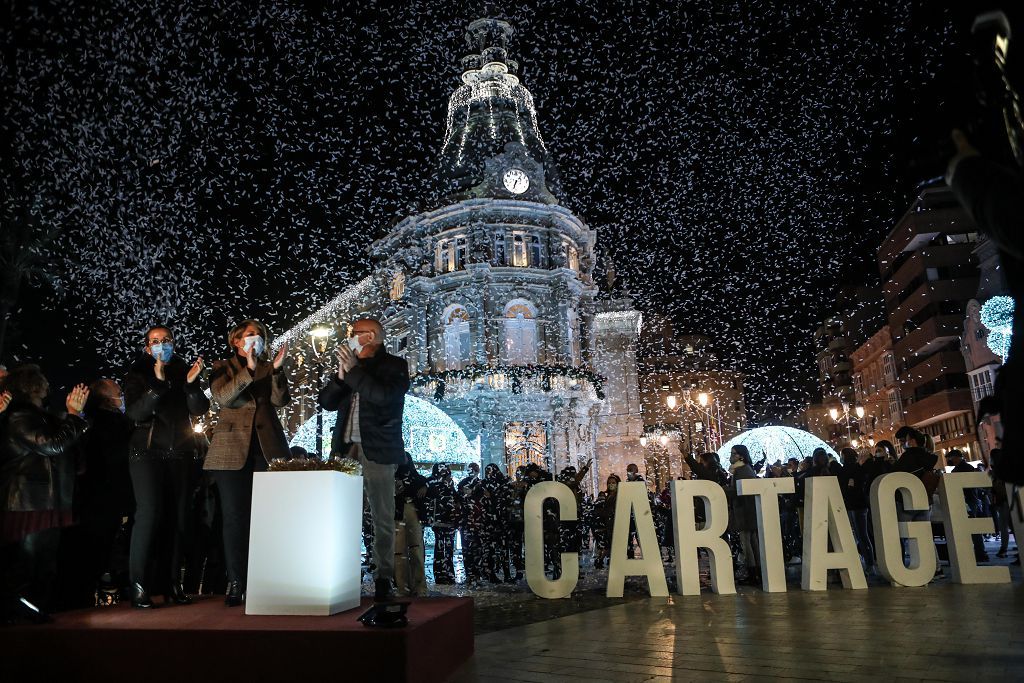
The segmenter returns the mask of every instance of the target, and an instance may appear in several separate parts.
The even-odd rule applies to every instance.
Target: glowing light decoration
[[[749,450],[752,461],[756,462],[763,457],[767,458],[766,467],[761,471],[761,477],[767,470],[767,466],[780,460],[784,462],[792,457],[800,459],[811,456],[814,450],[819,447],[824,448],[829,454],[838,458],[838,454],[824,441],[808,432],[793,428],[778,426],[771,426],[752,429],[742,433],[725,443],[717,452],[723,463],[728,463],[732,446],[743,445]]]
[[[441,462],[455,464],[480,463],[479,445],[471,442],[452,418],[428,401],[406,394],[402,425],[403,437],[407,449],[420,468]],[[315,416],[302,424],[290,442],[290,446],[300,446],[310,452],[315,452],[316,431],[316,420]],[[337,416],[337,412],[325,412],[323,416],[323,443],[324,453],[330,453],[332,435]]]
[[[984,303],[979,312],[980,323],[989,330],[986,342],[991,351],[1002,358],[1004,363],[1008,354],[1012,339],[1012,324],[1015,307],[1013,298],[1009,296],[994,296]]]

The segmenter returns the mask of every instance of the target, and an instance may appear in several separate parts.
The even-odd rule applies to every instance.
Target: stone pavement
[[[1019,568],[1014,567],[1012,584],[989,586],[960,586],[941,580],[921,589],[896,589],[873,582],[868,590],[852,591],[831,584],[826,592],[805,592],[791,584],[788,593],[768,594],[754,588],[741,588],[737,595],[676,596],[657,599],[647,597],[560,617],[481,634],[478,629],[475,657],[452,679],[455,683],[482,681],[587,682],[755,680],[761,678],[844,681],[957,681],[1024,680],[1024,630],[1018,628],[1024,614],[1024,595]]]

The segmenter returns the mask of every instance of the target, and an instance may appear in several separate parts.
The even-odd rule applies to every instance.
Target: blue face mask
[[[154,359],[158,359],[162,362],[165,363],[169,362],[173,354],[173,343],[159,343],[151,346],[150,349],[152,355]]]
[[[244,348],[246,352],[256,356],[262,355],[265,349],[265,342],[261,336],[254,335],[252,336],[245,337],[244,342]]]

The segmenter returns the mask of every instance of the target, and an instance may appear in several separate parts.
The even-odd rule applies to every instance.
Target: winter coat
[[[864,477],[864,488],[866,495],[870,496],[870,489],[873,482],[876,478],[891,471],[891,466],[885,457],[872,457],[861,466]]]
[[[0,499],[3,511],[16,512],[58,510],[71,510],[74,485],[74,464],[73,449],[88,428],[88,422],[75,415],[58,417],[29,402],[14,400],[0,417]]]
[[[755,501],[753,496],[740,496],[736,494],[737,489],[736,482],[743,479],[753,479],[758,477],[750,465],[744,465],[732,471],[733,481],[727,490],[730,500],[730,515],[728,529],[732,531],[757,531],[757,521]]]
[[[154,371],[155,360],[147,354],[141,354],[132,365],[125,379],[125,412],[133,427],[130,439],[131,458],[191,456],[196,450],[192,419],[206,413],[210,407],[210,402],[203,392],[199,378],[191,383],[185,381],[189,368],[181,358],[175,355],[165,366],[165,381],[157,380]]]
[[[382,464],[402,464],[405,459],[405,447],[402,434],[402,425],[405,397],[410,385],[407,361],[389,353],[381,346],[373,356],[359,360],[356,366],[346,372],[343,381],[336,376],[319,392],[318,403],[323,410],[338,411],[332,439],[332,455],[346,456],[352,444],[344,443],[344,435],[352,404],[353,396],[358,393],[359,397],[358,415],[361,444],[365,456],[368,460]]]
[[[868,508],[868,499],[864,485],[865,477],[864,467],[855,462],[843,465],[838,478],[845,505],[848,510],[863,510]]]
[[[441,528],[454,528],[458,525],[459,517],[459,506],[455,488],[450,478],[436,475],[427,480],[426,512],[427,523],[434,527]]]
[[[416,471],[415,466],[404,464],[396,467],[395,478],[396,482],[395,503],[395,515],[396,521],[401,521],[404,517],[404,506],[407,501],[413,503],[421,523],[427,521],[427,513],[426,498],[418,495],[419,491],[428,487],[428,480]]]
[[[260,359],[254,372],[250,372],[244,359],[236,355],[229,359],[215,362],[212,370],[211,391],[213,398],[220,406],[219,420],[203,465],[205,470],[240,470],[248,460],[252,440],[254,433],[267,463],[274,459],[287,459],[290,455],[282,424],[275,410],[286,405],[291,401],[284,369],[275,371],[271,362]]]

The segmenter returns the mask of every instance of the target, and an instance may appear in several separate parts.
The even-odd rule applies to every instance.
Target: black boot
[[[240,581],[229,581],[227,586],[225,604],[229,607],[233,607],[242,605],[244,601],[244,596]]]
[[[180,605],[187,605],[192,604],[192,600],[185,592],[182,585],[180,583],[174,582],[171,586],[170,592],[165,595],[165,602]]]
[[[375,580],[375,585],[374,602],[388,602],[394,599],[394,595],[391,580],[386,578],[380,578]]]
[[[148,593],[144,587],[137,582],[134,582],[131,587],[132,593],[131,603],[133,607],[138,608],[146,609],[154,607],[153,603]]]

